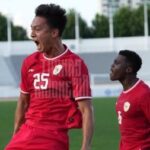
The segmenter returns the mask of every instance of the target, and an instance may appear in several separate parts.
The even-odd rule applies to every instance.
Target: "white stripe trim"
[[[123,91],[123,93],[127,93],[134,89],[140,82],[142,80],[138,80],[131,88],[125,91]]]
[[[86,96],[84,97],[76,97],[75,100],[88,99],[92,99],[92,97],[90,96]]]
[[[66,50],[61,54],[55,57],[51,58],[46,57],[44,54],[43,52],[43,57],[47,60],[48,60],[52,61],[61,57],[67,53],[69,49],[67,47]]]
[[[29,92],[26,92],[20,89],[20,92],[24,94],[29,94]]]

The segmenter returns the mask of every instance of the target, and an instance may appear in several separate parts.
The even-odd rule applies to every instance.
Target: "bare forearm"
[[[24,123],[25,119],[25,114],[24,110],[18,110],[17,108],[15,115],[14,128],[14,130],[13,134],[14,134],[19,130],[20,126]]]
[[[81,150],[89,150],[91,149],[91,145],[92,139],[94,128],[94,123],[93,114],[92,110],[87,110],[87,112],[85,111],[83,115],[83,137],[82,146]]]
[[[19,100],[18,101],[16,110],[15,114],[14,127],[14,133],[13,133],[14,135],[17,131],[18,133],[18,131],[21,126],[25,121],[25,114],[28,108],[29,102],[29,95],[20,94]]]
[[[93,111],[92,100],[88,99],[83,99],[82,101],[78,101],[78,105],[81,113],[82,115],[82,125],[83,137],[81,150],[91,150],[91,144],[94,128],[94,118]]]

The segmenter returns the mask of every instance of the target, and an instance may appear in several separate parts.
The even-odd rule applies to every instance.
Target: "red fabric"
[[[29,124],[33,126],[41,128],[45,128],[55,130],[71,128],[77,127],[77,128],[81,127],[81,117],[76,100],[85,99],[91,99],[91,91],[90,87],[89,76],[87,68],[85,64],[81,58],[66,48],[66,51],[61,55],[55,58],[49,59],[44,56],[43,53],[37,52],[34,53],[25,59],[22,66],[21,81],[20,87],[22,92],[30,94],[30,103],[29,108],[26,114],[26,119]],[[74,116],[69,116],[72,114]],[[72,117],[74,119],[69,119]]]
[[[132,88],[126,91],[123,91],[118,99],[117,103],[116,104],[116,110],[118,117],[119,125],[121,136],[120,146],[120,150],[150,150],[150,89],[144,82],[139,80]]]
[[[35,128],[30,126],[26,124],[25,125],[24,124],[16,135],[14,135],[14,136],[10,142],[6,147],[5,150],[69,150],[68,145],[69,145],[68,140],[68,138],[67,131],[52,131]]]

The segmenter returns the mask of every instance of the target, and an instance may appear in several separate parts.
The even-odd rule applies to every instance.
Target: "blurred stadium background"
[[[110,67],[119,50],[124,49],[128,49],[136,51],[143,59],[143,65],[138,75],[141,79],[145,80],[148,85],[150,85],[150,70],[149,66],[150,62],[150,38],[148,34],[148,23],[146,19],[148,14],[144,12],[144,36],[120,37],[116,37],[114,38],[112,18],[112,14],[108,13],[109,0],[101,0],[101,9],[104,14],[109,16],[109,37],[105,38],[95,38],[81,39],[79,34],[79,30],[78,21],[76,21],[75,28],[76,34],[75,39],[62,40],[72,51],[78,54],[83,58],[89,69],[90,76],[91,80],[91,84],[92,92],[94,98],[95,118],[96,122],[95,129],[95,133],[93,142],[93,146],[92,150],[97,150],[101,149],[106,150],[116,150],[118,146],[118,142],[119,136],[117,128],[117,121],[115,117],[115,111],[114,109],[116,97],[117,97],[122,89],[121,85],[117,82],[111,82],[109,79],[109,75]],[[13,116],[16,105],[17,98],[19,93],[20,70],[23,59],[28,55],[35,51],[36,48],[33,42],[29,40],[27,41],[11,41],[11,31],[8,20],[7,33],[7,37],[8,41],[0,41],[0,65],[1,69],[0,76],[0,138],[0,150],[2,150],[10,138],[12,133],[13,125]],[[130,7],[134,7],[140,3],[145,4],[146,0],[113,0],[116,2],[115,9],[119,8],[126,2]],[[81,139],[81,133],[74,131],[70,133],[71,135],[71,150],[75,150],[79,149],[79,145],[77,145]]]
[[[116,82],[111,82],[109,79],[109,75],[110,67],[119,50],[124,49],[129,49],[134,50],[139,53],[143,60],[143,65],[141,70],[139,73],[139,77],[149,83],[150,79],[149,59],[150,55],[150,50],[144,50],[145,44],[145,37],[125,37],[123,38],[115,38],[113,41],[115,49],[111,50],[111,39],[107,38],[95,39],[83,39],[79,41],[79,46],[80,51],[76,49],[76,40],[63,40],[64,43],[68,45],[70,49],[71,49],[82,57],[87,65],[88,66],[91,79],[92,92],[94,97],[98,97],[117,96],[121,89],[120,85]],[[20,79],[20,70],[23,59],[28,55],[35,51],[36,47],[32,41],[19,41],[17,42],[10,42],[12,43],[4,42],[0,42],[0,64],[1,68],[0,79],[0,97],[17,97],[19,93],[18,87]],[[148,43],[148,47],[150,47],[150,43]],[[147,39],[150,40],[150,38]],[[9,43],[9,48],[8,46]]]
[[[143,67],[139,73],[139,77],[146,81],[149,85],[150,76],[149,63],[150,50],[149,35],[150,31],[149,30],[150,23],[147,21],[150,20],[150,15],[147,14],[150,13],[150,0],[98,0],[97,3],[99,10],[98,14],[101,14],[102,16],[96,16],[92,23],[94,24],[93,28],[89,28],[85,26],[87,31],[92,33],[95,27],[96,34],[101,28],[101,32],[107,32],[110,33],[102,38],[100,32],[99,35],[101,38],[96,37],[90,38],[91,34],[87,39],[82,37],[86,37],[82,25],[79,23],[86,24],[83,20],[78,12],[74,11],[70,11],[70,14],[68,14],[69,23],[73,12],[74,14],[74,22],[70,23],[71,27],[66,26],[69,31],[74,33],[73,39],[64,39],[63,42],[72,50],[83,58],[89,69],[91,80],[92,91],[94,97],[99,97],[116,96],[120,93],[121,88],[117,82],[110,82],[109,77],[109,70],[114,58],[119,50],[124,49],[130,49],[135,51],[140,54],[143,59]],[[0,97],[17,97],[19,93],[18,87],[20,79],[20,70],[23,59],[28,55],[35,51],[36,48],[33,42],[29,40],[19,41],[14,41],[14,35],[15,33],[19,35],[19,33],[13,31],[15,30],[19,30],[21,36],[21,29],[14,26],[8,15],[7,17],[7,21],[3,18],[0,23],[7,22],[6,28],[7,32],[3,35],[6,36],[7,41],[1,38],[0,45],[0,64],[1,68],[0,79]],[[135,20],[142,18],[135,24],[128,26],[128,24],[124,24],[121,32],[128,32],[120,38],[121,34],[117,34],[116,29],[116,16],[118,15],[124,18],[120,21],[126,22],[130,22],[130,20]],[[105,25],[108,26],[106,31],[103,28],[102,24],[98,24],[105,15],[108,21]],[[133,16],[128,20],[129,16],[131,12]],[[4,29],[0,28],[0,30],[2,33]],[[124,13],[130,13],[126,16]],[[131,34],[137,30],[137,33]],[[128,28],[133,28],[130,33],[130,29]],[[121,19],[118,16],[117,20]],[[98,28],[95,24],[99,25]],[[134,34],[139,36],[133,36]],[[124,36],[126,35],[131,35],[130,36]],[[136,13],[139,11],[141,13]],[[136,29],[137,25],[139,27]],[[65,30],[65,34],[67,33]]]

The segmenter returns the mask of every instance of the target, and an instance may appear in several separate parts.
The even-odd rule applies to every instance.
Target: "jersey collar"
[[[67,46],[65,45],[64,44],[65,50],[65,51],[61,54],[55,57],[51,58],[46,57],[44,54],[43,52],[43,55],[44,59],[52,61],[57,59],[65,55],[68,51],[69,50]]]
[[[125,91],[123,91],[123,93],[127,93],[134,89],[140,82],[142,80],[139,79],[131,88]]]

